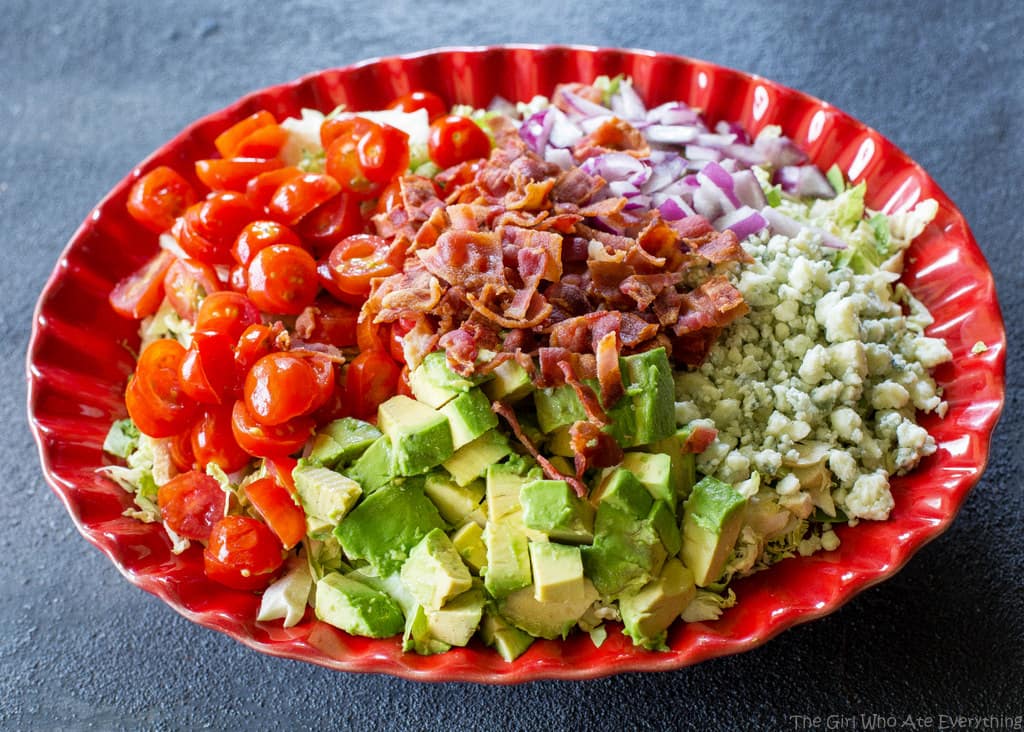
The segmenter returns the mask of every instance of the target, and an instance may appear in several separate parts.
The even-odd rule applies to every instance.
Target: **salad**
[[[113,289],[109,302],[120,315],[140,321],[141,347],[125,396],[128,417],[113,424],[103,448],[124,461],[102,470],[135,497],[129,516],[163,525],[176,552],[202,551],[207,578],[236,589],[263,593],[258,620],[292,626],[312,616],[354,635],[400,638],[404,650],[433,655],[480,638],[511,662],[537,638],[559,639],[580,628],[599,646],[614,622],[640,647],[664,649],[672,623],[714,620],[737,601],[730,582],[792,556],[836,549],[838,524],[887,518],[894,505],[889,478],[911,470],[936,447],[915,416],[947,409],[930,370],[952,357],[942,340],[924,335],[931,316],[899,280],[904,250],[937,213],[933,200],[890,216],[864,208],[865,185],[850,185],[836,168],[822,174],[778,128],[768,126],[754,138],[736,124],[708,126],[698,111],[676,101],[648,110],[626,77],[558,86],[551,98],[451,110],[431,92],[415,92],[376,112],[313,111],[282,121],[260,111],[223,132],[214,143],[221,157],[197,161],[193,171],[157,167],[135,182],[127,202],[130,215],[160,236],[160,253]]]

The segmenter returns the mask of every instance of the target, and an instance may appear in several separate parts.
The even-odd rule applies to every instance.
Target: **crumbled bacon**
[[[576,421],[570,428],[570,445],[574,452],[574,459],[577,479],[581,479],[586,470],[590,468],[601,468],[614,466],[622,461],[624,454],[620,445],[608,434],[604,432],[595,424],[589,421]]]
[[[687,453],[702,453],[712,444],[717,437],[718,433],[717,429],[702,425],[698,425],[692,428],[690,435],[682,446],[682,452]]]
[[[552,480],[564,480],[572,487],[578,496],[583,497],[587,494],[586,486],[577,477],[563,474],[543,455],[523,432],[515,413],[512,408],[500,401],[494,401],[492,405],[492,411],[505,419],[509,424],[516,438],[541,467],[546,477]]]

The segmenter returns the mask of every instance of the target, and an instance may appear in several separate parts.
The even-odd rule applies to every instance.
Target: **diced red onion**
[[[736,143],[722,147],[721,152],[726,158],[733,159],[741,163],[745,166],[750,167],[757,165],[762,165],[768,162],[765,155],[750,145]]]
[[[655,124],[670,125],[695,125],[705,129],[699,114],[683,102],[674,101],[663,104],[650,110],[647,114],[647,120]]]
[[[737,122],[728,122],[723,120],[718,122],[715,127],[715,132],[722,134],[732,134],[736,136],[736,143],[748,146],[751,142],[748,132]]]
[[[774,233],[792,238],[798,235],[802,229],[808,229],[822,237],[822,245],[836,249],[847,249],[847,244],[834,235],[818,227],[801,223],[778,210],[769,206],[762,209],[761,213],[768,223]]]
[[[655,124],[643,129],[643,135],[650,144],[681,145],[692,142],[701,134],[698,128],[690,126],[679,126],[659,125]]]
[[[698,144],[710,147],[721,147],[735,143],[736,139],[735,135],[729,134],[724,135],[711,133],[700,133],[697,138]]]
[[[551,108],[552,125],[548,141],[550,145],[561,148],[567,148],[572,147],[578,143],[583,137],[583,133],[578,126],[571,122],[565,114],[560,110],[556,108]]]
[[[783,137],[770,137],[761,134],[754,143],[754,148],[765,156],[768,162],[775,168],[780,168],[785,166],[801,164],[807,161],[807,155],[794,144],[790,139]]]
[[[685,147],[684,153],[686,158],[690,160],[709,160],[720,161],[723,156],[722,151],[708,147],[694,144],[690,144]]]
[[[785,166],[775,171],[774,182],[780,185],[783,191],[798,197],[808,197],[830,199],[835,197],[835,190],[821,171],[815,165],[802,165],[798,166]]]
[[[621,118],[631,122],[644,119],[647,111],[645,106],[630,82],[622,81],[616,93],[611,98],[611,108]]]
[[[573,92],[563,89],[561,93],[570,108],[570,117],[582,117],[609,116],[610,110],[604,106],[590,101]]]
[[[590,117],[587,117],[576,120],[576,123],[584,134],[590,134],[594,132],[604,124],[615,117],[608,113],[609,110],[605,110],[607,114]]]
[[[564,170],[571,168],[575,163],[571,153],[568,149],[555,147],[548,147],[545,152],[544,157],[547,162],[556,164]]]
[[[702,190],[705,186],[705,182],[712,185],[724,194],[726,200],[734,207],[739,207],[741,204],[734,192],[734,185],[733,178],[727,170],[717,163],[713,161],[709,161],[701,170],[697,176],[701,184]]]
[[[649,178],[651,174],[651,165],[644,162],[625,153],[614,152],[589,158],[580,166],[583,171],[591,175],[598,175],[608,182],[627,180],[636,187],[643,185]]]
[[[672,221],[682,219],[695,213],[681,198],[673,196],[667,198],[659,204],[658,208],[663,218],[668,221]]]
[[[714,221],[713,225],[718,231],[732,230],[738,239],[742,240],[753,234],[758,233],[768,226],[768,221],[757,211],[747,206],[744,206],[726,214]]]
[[[733,182],[733,189],[738,200],[746,206],[756,209],[760,209],[767,205],[767,200],[761,186],[753,172],[749,170],[742,170],[732,174]]]
[[[724,197],[719,189],[711,184],[707,186],[702,186],[694,191],[692,201],[695,212],[710,220],[716,219],[725,212],[723,205]]]
[[[519,129],[519,135],[536,154],[543,154],[548,142],[554,121],[554,117],[551,107],[535,113],[524,120]]]

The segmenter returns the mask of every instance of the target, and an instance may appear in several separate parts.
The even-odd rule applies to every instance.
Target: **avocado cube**
[[[656,500],[648,518],[658,535],[669,557],[677,555],[681,548],[682,542],[680,529],[675,516],[664,501]]]
[[[648,515],[653,505],[653,499],[645,487],[632,472],[623,468],[615,468],[608,473],[591,496],[590,500],[599,506],[605,504],[612,506],[636,518],[642,518]]]
[[[331,422],[321,429],[314,438],[310,458],[328,467],[333,467],[339,464],[346,464],[356,459],[377,439],[381,436],[381,432],[371,424],[351,417],[346,417]]]
[[[446,473],[438,471],[427,475],[424,482],[424,491],[437,507],[442,517],[449,523],[453,525],[461,524],[466,517],[478,508],[484,496],[485,490],[483,482],[478,480],[471,482],[465,486],[460,486],[448,477]]]
[[[511,663],[529,648],[534,641],[534,637],[510,624],[495,611],[485,609],[480,628],[481,636],[486,644],[495,649],[504,660]]]
[[[416,604],[407,614],[402,646],[404,652],[414,652],[420,655],[433,655],[447,652],[452,646],[433,637],[426,609]]]
[[[409,552],[432,529],[444,529],[445,525],[433,503],[426,497],[421,486],[417,482],[409,481],[402,485],[389,485],[365,497],[341,522],[334,532],[347,556],[354,560],[365,560],[381,575],[388,575],[399,571]]]
[[[578,498],[565,481],[535,480],[523,484],[520,490],[520,499],[523,523],[527,528],[542,532],[553,541],[572,543],[589,543],[593,541],[594,516],[594,506]]]
[[[664,348],[659,348],[620,358],[620,367],[627,396],[631,403],[635,424],[635,432],[627,439],[619,441],[624,448],[643,445],[665,438],[673,434],[676,428],[674,404],[674,384],[671,367]]]
[[[434,529],[428,533],[410,550],[408,558],[400,570],[401,579],[418,603],[431,610],[439,609],[451,598],[469,589],[472,583],[470,574],[450,539],[441,529]]]
[[[505,597],[499,604],[499,611],[503,617],[520,629],[534,636],[550,639],[565,638],[584,613],[600,596],[591,580],[583,579],[583,594],[575,598],[545,602],[537,601],[534,586],[528,586]]]
[[[422,403],[403,395],[397,395],[378,406],[378,426],[391,442],[392,464],[396,475],[409,476],[423,474],[453,455],[452,434],[446,417]]]
[[[356,503],[362,494],[359,484],[347,477],[326,468],[312,466],[301,461],[291,472],[297,494],[305,513],[307,524],[307,533],[316,536],[327,534],[340,522]]]
[[[488,522],[495,523],[510,522],[517,526],[522,528],[522,507],[520,501],[520,493],[522,486],[529,481],[517,472],[514,464],[500,464],[491,466],[487,469],[486,488],[486,495],[488,507]]]
[[[307,552],[307,562],[313,579],[317,580],[332,572],[348,571],[348,567],[342,559],[342,552],[339,542],[331,533],[321,539],[308,537],[305,543]]]
[[[482,476],[489,466],[498,462],[511,453],[507,438],[499,432],[493,430],[485,433],[468,444],[461,447],[449,458],[442,463],[443,467],[451,474],[456,483],[463,486]]]
[[[421,365],[409,373],[409,383],[410,389],[417,400],[434,409],[439,409],[457,396],[462,392],[454,389],[436,385],[430,378],[428,370]]]
[[[469,568],[471,572],[479,576],[481,572],[487,565],[487,550],[482,538],[483,534],[483,526],[473,521],[468,521],[452,534],[451,539],[459,555]]]
[[[541,432],[547,434],[552,432],[559,427],[570,425],[575,422],[588,418],[573,388],[567,384],[562,386],[537,389],[533,393],[538,425]]]
[[[448,419],[451,431],[453,447],[458,449],[468,444],[486,432],[498,426],[498,417],[491,409],[491,402],[480,389],[474,389],[460,394],[438,410]]]
[[[397,603],[388,595],[367,585],[337,573],[330,573],[316,583],[315,613],[318,618],[353,635],[375,638],[385,638],[401,633],[404,625],[404,617]]]
[[[514,524],[488,522],[483,532],[483,539],[486,546],[486,570],[484,574],[485,587],[491,596],[500,599],[530,584],[532,579],[527,536],[524,530]]]
[[[614,501],[604,501],[599,505],[595,521],[595,536],[593,545],[581,547],[585,571],[603,596],[614,596],[624,591],[638,588],[645,584],[660,571],[667,556],[666,550],[649,519],[637,517],[633,512],[619,508]],[[643,495],[649,499],[649,495],[641,488]]]
[[[489,376],[467,378],[456,373],[448,367],[446,352],[437,351],[427,355],[419,365],[411,371],[409,379],[411,389],[416,399],[435,409],[439,409],[461,393],[468,391],[478,384],[490,378]]]
[[[670,559],[657,577],[635,592],[623,594],[619,599],[619,607],[626,634],[633,639],[634,644],[651,649],[665,649],[668,628],[679,616],[696,595],[693,574],[677,559]]]
[[[677,498],[684,498],[688,496],[696,480],[695,457],[692,453],[683,453],[683,447],[689,438],[690,430],[682,427],[671,436],[651,443],[648,447],[651,452],[668,455],[671,462],[670,483],[674,488]]]
[[[551,432],[546,442],[546,451],[556,456],[568,458],[573,458],[576,452],[572,446],[571,431],[571,425],[562,425]]]
[[[531,542],[529,546],[535,598],[540,602],[581,601],[584,592],[582,559],[579,548],[562,544]]]
[[[518,363],[514,360],[507,360],[493,370],[494,379],[482,386],[484,392],[491,401],[503,401],[507,403],[513,403],[525,397],[535,389],[528,372]]]
[[[395,475],[393,468],[391,457],[392,452],[390,439],[386,436],[381,436],[374,441],[346,471],[346,475],[358,483],[365,494],[373,493],[389,483]]]
[[[675,487],[672,483],[672,461],[668,455],[657,453],[629,452],[625,454],[621,463],[622,468],[631,472],[645,487],[654,499],[664,501],[669,508],[674,510],[676,501]]]
[[[549,458],[549,461],[555,469],[564,475],[575,475],[575,469],[574,464],[569,462],[565,457],[556,455]]]
[[[714,582],[720,575],[738,537],[742,524],[746,499],[728,484],[709,476],[695,485],[684,506],[682,560],[693,573],[696,584],[702,588]]]
[[[434,610],[423,608],[430,634],[434,639],[450,646],[466,646],[480,625],[485,604],[485,596],[481,587],[473,587],[448,601],[442,608]]]

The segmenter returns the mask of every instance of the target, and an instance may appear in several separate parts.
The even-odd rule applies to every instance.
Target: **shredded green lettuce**
[[[103,443],[103,450],[112,455],[122,458],[128,458],[137,448],[140,432],[130,418],[114,421]]]
[[[127,465],[110,465],[99,468],[99,472],[105,475],[126,491],[132,494],[137,508],[126,509],[124,515],[149,523],[161,521],[157,499],[158,487],[170,479],[173,470],[167,441],[154,439],[140,433],[134,439],[134,448],[124,458]],[[126,426],[115,423],[111,430],[129,434],[133,431],[139,432],[134,425]],[[116,447],[125,448],[126,444],[115,444]],[[116,443],[122,438],[116,437],[112,439]],[[107,440],[111,440],[109,432]]]
[[[730,588],[724,596],[708,590],[699,589],[694,598],[681,614],[681,618],[686,622],[700,622],[717,620],[722,614],[724,610],[733,607],[737,601],[734,591]]]

